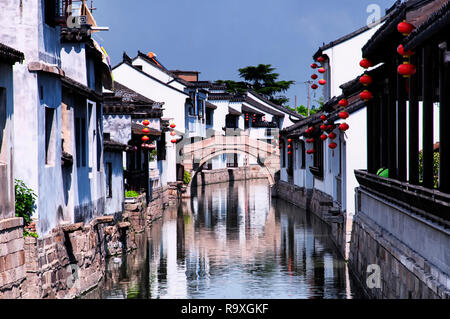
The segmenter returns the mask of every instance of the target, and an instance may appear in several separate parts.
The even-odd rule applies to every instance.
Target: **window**
[[[54,27],[56,26],[56,22],[57,12],[59,8],[60,5],[59,0],[46,0],[44,1],[44,5],[45,23],[50,26]]]
[[[284,140],[280,140],[280,145],[281,149],[280,150],[280,154],[282,162],[282,167],[284,168],[286,167],[285,148],[285,144]]]
[[[54,118],[54,114],[55,110],[51,108],[45,107],[45,163],[46,165],[50,165],[54,164],[55,154],[55,140],[53,134]]]
[[[314,166],[310,168],[310,170],[316,177],[321,178],[323,177],[323,158],[324,160],[323,151],[323,142],[320,138],[316,138],[314,144],[314,149],[315,151],[313,160],[314,164],[313,163]]]
[[[86,118],[82,117],[76,117],[75,120],[75,129],[76,149],[77,167],[86,167],[86,162],[87,162],[86,158],[87,154],[86,145]]]
[[[4,148],[3,143],[7,140],[4,136],[6,125],[7,116],[6,115],[6,89],[0,87],[0,161],[8,162],[7,161],[7,157],[4,151],[5,147]]]
[[[197,101],[197,105],[198,113],[199,118],[203,118],[204,116],[204,100],[203,100],[198,97]]]
[[[97,117],[96,116],[97,126],[97,135],[96,133],[97,141],[96,139],[97,147],[97,170],[99,173],[101,169],[102,157],[102,144],[101,133],[103,130],[102,124],[103,124],[101,111],[101,107],[98,105],[96,109]]]
[[[213,124],[213,117],[214,111],[211,109],[206,109],[206,125],[212,126]]]
[[[302,154],[301,157],[301,169],[305,169],[306,167],[306,150],[305,143],[302,139],[300,142],[301,148],[301,150],[300,150]]]
[[[107,162],[105,166],[106,185],[106,192],[107,198],[112,198],[112,163],[108,162]]]
[[[157,141],[157,161],[161,161],[166,160],[166,141],[165,134],[162,134],[160,139],[161,140]]]

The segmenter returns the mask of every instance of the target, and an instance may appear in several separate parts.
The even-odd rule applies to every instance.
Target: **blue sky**
[[[200,80],[213,80],[224,79],[239,80],[238,69],[249,65],[270,64],[277,68],[281,80],[293,80],[297,82],[285,95],[291,99],[290,105],[294,105],[294,97],[298,95],[298,104],[306,104],[306,87],[303,83],[308,80],[311,73],[312,56],[320,46],[351,32],[365,25],[369,14],[366,10],[369,4],[376,4],[380,6],[383,14],[396,0],[328,0],[314,1],[292,0],[153,0],[149,1],[135,0],[94,0],[94,6],[99,9],[93,12],[99,26],[110,26],[110,31],[97,33],[94,38],[106,47],[114,66],[121,61],[123,51],[134,57],[138,50],[146,53],[152,51],[168,69],[196,70],[201,72]]]

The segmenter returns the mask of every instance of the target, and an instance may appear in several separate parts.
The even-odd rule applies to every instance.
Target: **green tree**
[[[292,111],[296,112],[305,117],[308,117],[308,110],[304,105],[300,105],[300,106],[296,108],[297,109],[287,106],[285,107],[289,109]],[[314,106],[310,109],[310,116],[315,114],[321,110],[319,109]]]
[[[225,84],[229,93],[242,94],[249,89],[252,89],[274,103],[279,105],[283,105],[290,101],[281,93],[285,93],[296,81],[278,81],[279,74],[274,72],[276,70],[269,64],[260,64],[257,66],[249,66],[238,70],[240,77],[246,81],[239,82],[227,80],[228,81],[217,81],[218,84]]]

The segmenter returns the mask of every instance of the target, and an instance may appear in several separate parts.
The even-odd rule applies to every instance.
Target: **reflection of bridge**
[[[275,175],[280,169],[280,151],[276,146],[261,140],[253,139],[248,136],[215,136],[205,140],[183,146],[182,161],[184,168],[194,176],[202,167],[207,162],[217,156],[225,154],[238,154],[247,155],[255,158],[260,166],[264,167],[271,185],[275,184]],[[196,170],[194,164],[199,164]]]

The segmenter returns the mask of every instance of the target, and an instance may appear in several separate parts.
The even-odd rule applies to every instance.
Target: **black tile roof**
[[[0,61],[2,61],[10,64],[14,64],[18,62],[22,63],[25,58],[23,53],[10,47],[0,43]]]
[[[450,25],[450,2],[448,2],[428,18],[428,20],[416,28],[404,41],[405,46],[405,50],[414,49],[420,45],[425,41],[444,29]]]

